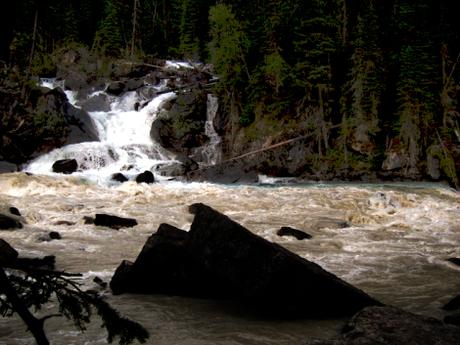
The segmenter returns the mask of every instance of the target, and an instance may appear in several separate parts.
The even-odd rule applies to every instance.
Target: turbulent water
[[[149,130],[162,102],[175,96],[171,93],[161,94],[139,112],[133,110],[134,104],[142,99],[134,92],[112,100],[111,111],[90,113],[99,131],[100,142],[71,145],[40,157],[24,169],[35,174],[17,173],[0,175],[0,206],[15,206],[21,211],[25,224],[24,230],[2,231],[1,235],[25,256],[57,255],[57,269],[84,273],[82,283],[89,288],[98,288],[92,281],[96,275],[108,282],[117,266],[125,259],[134,260],[148,237],[164,222],[188,231],[192,218],[187,209],[191,203],[203,202],[224,213],[264,238],[278,243],[321,266],[383,302],[425,315],[443,317],[440,307],[460,291],[460,269],[445,260],[450,257],[460,257],[460,194],[441,185],[331,185],[315,184],[307,185],[273,184],[274,180],[262,179],[263,183],[254,186],[183,183],[164,180],[152,185],[108,182],[112,173],[122,171],[129,176],[152,167],[159,162],[169,162],[175,158],[150,141]],[[130,317],[142,323],[151,333],[150,344],[165,345],[284,345],[300,344],[310,338],[332,336],[342,325],[343,320],[275,320],[256,315],[235,303],[168,296],[113,295],[105,291],[109,302]],[[69,322],[54,318],[47,321],[46,330],[54,345],[106,344],[105,336],[96,320],[84,334],[76,332]],[[0,319],[0,345],[35,344],[21,321],[14,319]],[[117,231],[84,223],[83,217],[92,216],[96,213],[106,213],[138,219],[137,227]],[[218,150],[220,140],[210,124],[217,105],[216,99],[210,96],[208,100],[208,121],[206,131],[211,140],[202,152],[205,162],[212,163],[221,159]],[[52,162],[64,158],[76,158],[84,168],[71,176],[60,176],[51,172]],[[301,241],[277,236],[276,231],[283,225],[306,230],[314,239]],[[37,238],[51,231],[58,231],[63,239],[42,243]],[[67,92],[67,96],[75,105],[78,101],[73,93]]]
[[[23,173],[0,175],[0,204],[17,206],[27,222],[25,229],[2,232],[2,236],[25,255],[57,255],[57,269],[84,273],[84,283],[93,288],[92,278],[97,275],[108,281],[116,267],[124,259],[134,260],[147,239],[163,221],[187,230],[193,218],[187,211],[187,206],[196,202],[204,202],[221,211],[266,239],[276,242],[323,267],[382,301],[414,312],[441,317],[440,306],[460,290],[460,270],[444,260],[449,257],[460,256],[460,225],[458,221],[460,198],[457,192],[432,185],[384,186],[336,185],[284,186],[230,186],[168,182],[152,185],[140,185],[130,182],[114,187],[99,186],[76,177],[29,176]],[[306,338],[328,336],[341,326],[337,320],[314,321],[310,320],[288,321],[265,320],[238,307],[220,302],[165,296],[140,296],[126,295],[115,297],[108,294],[109,301],[131,317],[143,323],[150,332],[152,344],[300,344]],[[47,327],[54,344],[103,344],[105,338],[94,325],[83,335],[73,331],[71,326],[54,320]],[[136,218],[140,224],[134,228],[117,231],[85,224],[83,218],[101,212]],[[20,321],[2,320],[0,324],[0,344],[33,344]],[[301,241],[278,237],[275,230],[284,225],[306,230],[314,239]],[[60,232],[63,240],[41,243],[36,239],[51,230]],[[350,227],[342,228],[334,225],[336,220],[345,221]],[[55,225],[66,220],[70,225]]]

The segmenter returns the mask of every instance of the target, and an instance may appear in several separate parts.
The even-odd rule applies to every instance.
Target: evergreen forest
[[[99,56],[147,61],[155,59],[177,59],[210,63],[219,79],[214,91],[219,97],[227,157],[235,156],[260,147],[302,136],[304,161],[288,171],[277,171],[286,175],[300,175],[306,170],[339,176],[352,176],[375,171],[417,179],[444,179],[457,188],[460,159],[460,116],[458,103],[460,95],[460,23],[454,0],[256,0],[252,1],[230,0],[16,0],[8,11],[2,11],[0,58],[6,66],[24,71],[24,75],[53,75],[57,52],[74,47],[82,47]]]

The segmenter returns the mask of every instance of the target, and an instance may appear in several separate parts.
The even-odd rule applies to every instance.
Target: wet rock
[[[57,225],[72,226],[76,224],[76,223],[71,221],[61,220],[62,221],[57,221],[52,224]]]
[[[108,285],[107,282],[103,281],[100,277],[96,276],[95,278],[94,276],[93,282],[100,286],[102,289],[106,289]]]
[[[68,128],[68,133],[67,137],[65,141],[65,145],[74,144],[85,142],[98,141],[98,134],[95,125],[93,121],[87,112],[81,109],[75,107],[68,103],[67,103],[65,108],[66,120]]]
[[[125,84],[126,85],[125,89],[127,90],[125,91],[134,91],[144,86],[144,80],[142,79],[138,79],[130,78],[132,79],[128,79]]]
[[[169,150],[186,154],[188,154],[192,148],[201,146],[207,142],[208,138],[205,134],[205,125],[207,117],[207,95],[203,90],[197,89],[193,89],[192,91],[178,95],[169,111],[161,111],[152,124],[150,135],[153,140]]]
[[[10,207],[9,210],[12,215],[21,216],[20,211],[15,207]]]
[[[104,214],[96,214],[94,221],[95,226],[103,226],[118,230],[118,229],[128,227],[133,227],[137,225],[138,224],[136,220],[131,218],[125,218],[112,215]]]
[[[144,172],[138,175],[135,180],[136,180],[137,183],[145,183],[150,184],[155,182],[154,176],[152,172],[150,171],[144,171]]]
[[[108,98],[106,94],[102,93],[100,93],[80,103],[80,107],[85,111],[88,112],[92,112],[97,111],[106,112],[110,111],[110,103]]]
[[[43,242],[49,242],[53,240],[58,240],[62,239],[61,235],[57,232],[53,231],[51,232],[47,233],[49,234],[42,235],[38,237],[38,241]]]
[[[83,218],[84,224],[94,224],[95,222],[95,218],[90,216],[84,216]]]
[[[311,239],[312,237],[311,235],[301,230],[299,230],[289,227],[282,227],[277,231],[277,235],[281,237],[283,236],[287,236],[294,237],[299,240],[307,239]]]
[[[111,178],[114,181],[120,182],[122,183],[128,181],[128,178],[124,175],[121,173],[116,173],[112,175]]]
[[[246,165],[245,161],[227,161],[215,165],[194,170],[187,173],[187,179],[190,181],[199,181],[197,182],[209,181],[217,183],[257,183],[259,179],[259,174],[258,169],[251,165]]]
[[[455,310],[460,309],[460,295],[458,295],[455,297],[442,307],[442,309],[452,311],[450,310]]]
[[[217,297],[237,299],[260,310],[279,317],[320,316],[334,316],[351,314],[368,305],[379,305],[380,303],[357,289],[324,270],[319,266],[304,259],[278,245],[264,240],[222,214],[203,204],[193,204],[189,209],[195,216],[189,233],[164,223],[147,241],[135,262],[124,261],[115,272],[110,285],[115,294],[126,292],[143,293],[160,293],[213,298]]]
[[[0,214],[0,230],[4,230],[21,229],[23,226],[20,221],[13,216],[13,217],[4,214]]]
[[[438,320],[409,313],[393,307],[368,307],[356,314],[348,323],[339,337],[332,340],[319,340],[306,342],[305,345],[399,345],[403,344],[410,345],[451,345],[460,343],[460,328],[445,324]]]
[[[317,220],[312,222],[312,226],[310,227],[313,229],[322,229],[326,228],[333,229],[343,229],[349,227],[350,225],[347,221],[339,219],[328,218],[324,217],[326,218],[321,218]]]
[[[126,86],[124,82],[118,81],[114,81],[116,82],[111,82],[108,86],[106,90],[106,93],[111,95],[118,96],[125,92]]]
[[[18,252],[7,242],[4,240],[0,238],[0,265],[10,264],[16,260],[18,256]]]
[[[194,261],[187,249],[188,233],[182,230],[167,224],[161,224],[156,233],[149,237],[135,262],[123,261],[116,271],[110,283],[111,288],[114,294],[118,294],[127,292],[134,293],[148,293],[153,294],[162,293],[171,295],[196,296],[204,297],[217,296],[224,294],[227,289],[212,273],[208,272]]]
[[[37,268],[53,270],[55,267],[55,263],[56,259],[54,255],[48,255],[50,256],[45,256],[42,258],[20,258],[22,257],[17,258],[14,264],[15,266],[25,268],[23,267],[32,268]]]
[[[190,207],[190,212],[196,214],[189,233],[188,249],[197,262],[233,287],[235,295],[279,315],[326,316],[351,314],[367,306],[381,304],[362,291],[339,279],[316,264],[306,260],[278,245],[259,237],[224,215],[203,204],[195,204]]]
[[[68,174],[72,174],[73,172],[77,171],[78,167],[78,162],[74,159],[62,159],[64,160],[59,160],[53,163],[52,168],[53,172],[58,173]]]
[[[17,165],[9,162],[0,160],[0,173],[7,173],[19,171]]]
[[[454,313],[456,314],[449,315],[444,318],[444,321],[445,323],[457,326],[460,326],[460,313]]]
[[[172,163],[163,163],[157,164],[154,168],[155,172],[160,175],[163,176],[182,176],[185,174],[186,170],[186,166],[183,164],[179,162],[174,162]]]
[[[460,258],[450,258],[448,259],[447,260],[447,261],[453,263],[455,265],[460,266]]]

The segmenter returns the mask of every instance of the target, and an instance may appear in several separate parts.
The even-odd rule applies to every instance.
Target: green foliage
[[[85,292],[80,289],[80,284],[75,280],[76,276],[59,272],[36,269],[17,268],[8,271],[8,279],[16,294],[28,308],[32,308],[36,311],[41,310],[42,306],[50,302],[57,301],[59,314],[51,316],[63,316],[72,321],[77,329],[84,331],[91,320],[95,309],[103,322],[101,327],[105,328],[108,334],[107,341],[111,344],[118,336],[120,345],[127,345],[132,343],[136,340],[144,344],[149,336],[148,332],[139,324],[122,316],[105,301],[95,294],[90,292]],[[16,311],[12,302],[4,295],[0,294],[0,314],[4,317],[11,317]]]

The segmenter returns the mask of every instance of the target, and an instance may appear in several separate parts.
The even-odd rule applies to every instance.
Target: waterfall
[[[207,120],[205,124],[205,133],[209,139],[209,141],[204,147],[200,148],[201,152],[201,160],[204,165],[213,165],[221,161],[222,154],[221,147],[221,139],[215,130],[213,122],[217,113],[218,107],[218,98],[212,95],[213,94],[208,94],[207,99]]]
[[[24,167],[23,171],[42,174],[52,174],[52,164],[58,159],[77,159],[79,169],[74,175],[104,184],[109,183],[112,174],[122,171],[128,178],[146,170],[154,170],[155,165],[175,162],[175,155],[167,151],[149,137],[152,123],[164,104],[166,102],[176,97],[175,92],[165,92],[163,83],[159,86],[152,86],[153,90],[164,92],[147,102],[143,96],[134,91],[128,92],[119,97],[111,96],[102,91],[97,91],[89,95],[88,99],[104,94],[110,103],[110,111],[106,112],[100,111],[88,112],[98,132],[99,142],[87,142],[65,146],[54,150],[37,158]],[[56,81],[52,79],[42,79],[41,86],[51,88],[59,87],[63,88],[62,81]],[[65,94],[72,105],[79,107],[81,100],[78,99],[76,92],[66,90]],[[147,103],[143,108],[136,111],[136,104]]]
[[[164,167],[183,164],[176,160],[176,154],[168,151],[152,140],[150,133],[153,121],[164,107],[166,103],[176,98],[176,94],[168,91],[166,78],[157,85],[146,85],[136,91],[125,92],[120,96],[114,96],[100,90],[93,92],[83,99],[75,91],[65,90],[69,103],[78,108],[90,101],[101,101],[106,102],[105,107],[107,111],[92,111],[88,112],[98,133],[99,142],[87,142],[69,145],[54,150],[39,157],[26,165],[23,170],[28,172],[48,175],[53,174],[52,166],[55,161],[62,159],[77,159],[79,169],[74,175],[103,184],[112,184],[111,175],[120,172],[130,178],[146,170],[158,173],[157,180],[168,179],[164,176]],[[221,139],[214,129],[213,123],[218,107],[218,98],[208,93],[207,98],[207,119],[204,131],[209,140],[205,145],[193,150],[193,158],[201,165],[210,165],[215,164],[221,160]],[[52,79],[41,79],[40,85],[51,89],[57,87],[64,90],[64,81]],[[165,65],[172,70],[183,69],[192,69],[191,64],[169,61]]]

